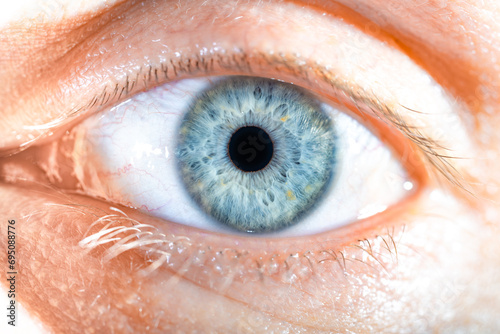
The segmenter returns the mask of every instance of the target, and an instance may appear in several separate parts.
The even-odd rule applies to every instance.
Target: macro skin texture
[[[0,211],[2,215],[0,245],[7,247],[6,222],[17,221],[17,300],[44,332],[64,333],[203,332],[226,333],[496,333],[500,328],[500,257],[499,230],[500,172],[500,125],[499,6],[496,1],[359,0],[347,1],[123,1],[78,12],[64,12],[64,1],[54,1],[44,16],[16,17],[0,30],[0,76],[5,84],[0,93],[0,172]],[[317,234],[284,238],[250,237],[205,231],[141,213],[137,210],[66,190],[78,187],[65,179],[70,159],[54,158],[53,143],[90,114],[101,112],[128,97],[168,81],[207,75],[251,75],[280,79],[310,90],[361,119],[391,147],[416,182],[414,194],[384,211],[344,227]],[[7,263],[6,251],[0,252],[0,263]]]

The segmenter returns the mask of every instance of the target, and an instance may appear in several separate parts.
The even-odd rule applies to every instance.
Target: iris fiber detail
[[[279,230],[298,222],[299,218],[312,209],[327,188],[334,173],[336,151],[334,127],[331,120],[322,110],[319,102],[299,87],[269,79],[250,77],[230,77],[216,83],[198,96],[181,123],[176,154],[185,186],[191,196],[205,212],[219,222],[240,231],[260,233]],[[272,157],[266,165],[257,171],[246,171],[238,168],[232,159],[228,147],[235,133],[244,127],[261,129],[272,142]],[[259,139],[254,131],[238,142],[239,163],[253,162],[263,148],[264,137]]]

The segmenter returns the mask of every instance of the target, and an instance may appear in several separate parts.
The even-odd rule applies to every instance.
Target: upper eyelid
[[[193,58],[177,59],[168,59],[159,65],[149,65],[141,67],[134,75],[127,75],[124,81],[104,88],[100,93],[94,96],[80,107],[62,117],[42,126],[33,126],[34,129],[51,129],[74,117],[96,111],[123,100],[131,94],[150,89],[163,83],[181,78],[188,75],[206,75],[213,74],[215,68],[235,67],[249,75],[253,73],[254,63],[256,59],[267,66],[281,67],[311,84],[309,72],[315,73],[315,78],[320,78],[336,92],[348,96],[354,106],[363,114],[366,107],[377,117],[390,124],[399,131],[413,143],[423,155],[424,159],[453,185],[468,192],[473,193],[472,188],[452,163],[453,156],[441,153],[449,150],[405,121],[396,111],[397,105],[389,105],[378,99],[375,95],[345,83],[325,68],[306,59],[281,53],[272,55],[261,53],[253,56],[240,51],[226,56],[203,57],[197,56]],[[408,112],[421,112],[409,109]],[[358,107],[362,104],[365,108]]]
[[[54,53],[63,49],[63,55],[56,55],[57,60],[70,52],[76,45],[81,44],[91,37],[99,33],[97,29],[122,19],[128,19],[129,14],[134,15],[134,12],[141,12],[140,6],[136,6],[125,0],[121,0],[109,7],[97,12],[86,14],[81,17],[72,17],[67,20],[70,23],[60,22],[60,26],[36,26],[37,29],[25,30],[29,27],[19,26],[18,28],[21,33],[28,32],[32,30],[37,31],[47,29],[47,33],[44,34],[44,38],[51,42],[55,48]],[[373,37],[380,38],[397,48],[401,46],[405,50],[405,54],[409,55],[408,48],[408,42],[401,38],[395,38],[391,33],[367,18],[370,16],[363,16],[349,8],[348,4],[344,4],[339,1],[331,1],[333,2],[318,3],[313,5],[304,3],[304,8],[323,11],[323,15],[328,14],[341,18],[341,20],[356,27],[364,33]],[[70,43],[69,49],[57,42],[64,42],[64,37],[74,32],[80,36],[77,43]],[[57,35],[59,30],[62,38],[51,40],[51,36]],[[34,68],[42,68],[42,64],[32,64]],[[5,34],[9,34],[11,30],[5,30]],[[291,0],[284,3],[296,3]],[[49,67],[54,65],[46,62]],[[32,44],[37,45],[36,39]],[[19,53],[23,54],[22,50],[18,50]],[[33,74],[41,74],[39,73],[33,71]],[[385,18],[391,19],[390,15]],[[422,61],[417,60],[419,65]],[[217,15],[218,11],[213,14]],[[349,16],[344,18],[343,15]],[[101,41],[94,41],[98,43]]]
[[[238,67],[248,67],[245,73],[241,70],[235,74],[252,74],[252,68],[246,64],[247,58],[259,59],[269,67],[280,66],[283,71],[287,71],[296,76],[301,76],[306,82],[310,73],[314,74],[314,78],[320,78],[334,90],[350,97],[352,104],[357,105],[363,105],[374,114],[380,112],[378,116],[394,126],[413,142],[427,160],[448,179],[463,188],[464,183],[448,157],[442,155],[442,150],[438,153],[439,143],[404,121],[395,110],[400,106],[390,105],[379,99],[375,94],[355,86],[352,82],[348,84],[336,78],[334,73],[306,58],[301,58],[293,54],[267,54],[263,53],[255,54],[249,54],[242,51],[234,53],[227,53],[223,56],[217,54],[212,57],[206,56],[203,64],[210,68],[216,62],[222,69],[224,65],[236,67],[236,72]],[[28,129],[50,130],[74,117],[86,114],[117,101],[130,93],[144,90],[149,83],[165,70],[169,72],[165,79],[169,80],[180,79],[183,74],[192,74],[190,67],[196,67],[196,60],[200,66],[200,56],[189,56],[182,59],[176,58],[168,59],[158,64],[144,66],[133,74],[129,75],[119,83],[110,84],[95,95],[87,102],[72,110],[69,115],[61,113],[59,117],[46,124],[23,127]],[[33,143],[36,139],[27,143]]]

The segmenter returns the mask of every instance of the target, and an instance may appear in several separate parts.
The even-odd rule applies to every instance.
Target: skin
[[[259,5],[227,1],[227,6],[161,2],[156,6],[123,2],[39,20],[17,17],[0,31],[0,75],[6,88],[0,90],[1,167],[0,210],[3,214],[0,244],[7,249],[7,220],[16,219],[18,280],[16,300],[50,333],[125,332],[326,332],[354,333],[458,332],[492,333],[498,331],[500,306],[500,238],[498,203],[500,199],[499,119],[499,41],[498,6],[494,1],[406,1],[358,0],[352,1],[267,2]],[[418,191],[385,212],[325,233],[291,238],[253,238],[199,230],[146,215],[134,209],[72,193],[73,181],[52,182],[40,162],[50,162],[50,147],[69,129],[93,112],[101,112],[119,101],[118,97],[99,109],[81,108],[108,87],[145,73],[138,69],[157,66],[177,52],[185,59],[214,42],[226,51],[238,44],[257,63],[254,74],[273,76],[297,83],[348,109],[378,131],[384,142],[391,145],[418,185]],[[341,19],[372,39],[385,42],[383,49],[369,48],[377,62],[374,72],[366,71],[366,80],[346,76],[353,94],[369,87],[379,101],[392,105],[401,104],[400,87],[411,87],[422,98],[417,112],[398,109],[400,117],[409,125],[419,124],[421,132],[449,149],[435,152],[456,157],[444,160],[444,174],[394,123],[384,122],[363,109],[375,109],[382,105],[368,102],[357,108],[348,105],[351,100],[332,95],[331,87],[319,81],[315,86],[299,80],[294,72],[272,72],[262,59],[252,55],[253,51],[269,52],[270,45],[287,54],[302,53],[302,57],[328,64],[328,59],[341,43],[353,43],[351,37],[338,33],[330,22]],[[381,93],[387,82],[398,79],[377,68],[394,68],[395,73],[404,73],[391,51],[406,56],[449,94],[452,113],[460,119],[461,127],[453,127],[437,113],[436,119],[425,114],[436,102],[423,87],[410,85],[410,77],[399,75],[394,100]],[[112,243],[95,245],[86,240],[105,226],[129,227],[132,221],[149,225],[132,231],[121,230],[118,238],[153,242],[151,248],[135,244],[126,251]],[[61,116],[61,112],[80,110],[74,117],[42,127]],[[211,75],[240,74],[237,70],[215,67]],[[151,88],[137,84],[128,95]],[[6,263],[6,252],[1,252],[0,261]],[[133,234],[137,232],[152,232],[147,236]],[[31,146],[21,153],[20,147]]]

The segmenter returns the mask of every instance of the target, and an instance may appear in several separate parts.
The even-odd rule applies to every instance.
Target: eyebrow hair
[[[374,94],[337,79],[332,71],[307,59],[293,55],[281,53],[266,54],[261,52],[251,54],[245,53],[240,49],[230,53],[202,56],[198,55],[179,59],[168,59],[158,65],[151,64],[140,68],[134,75],[127,75],[124,80],[107,86],[99,93],[93,96],[88,102],[48,123],[31,127],[31,129],[51,129],[77,116],[95,112],[99,112],[113,104],[119,103],[131,95],[148,90],[168,82],[182,79],[189,75],[216,75],[219,70],[233,72],[227,75],[258,75],[262,70],[272,68],[279,72],[287,72],[291,75],[297,76],[313,85],[312,78],[321,80],[331,88],[336,96],[346,95],[361,114],[367,114],[366,108],[373,115],[396,129],[413,143],[428,164],[454,186],[470,194],[474,194],[470,186],[461,173],[455,168],[450,160],[459,158],[443,152],[451,151],[424,133],[417,127],[410,124],[397,112],[397,108],[401,107],[409,112],[422,113],[398,104],[390,105],[380,100]]]

